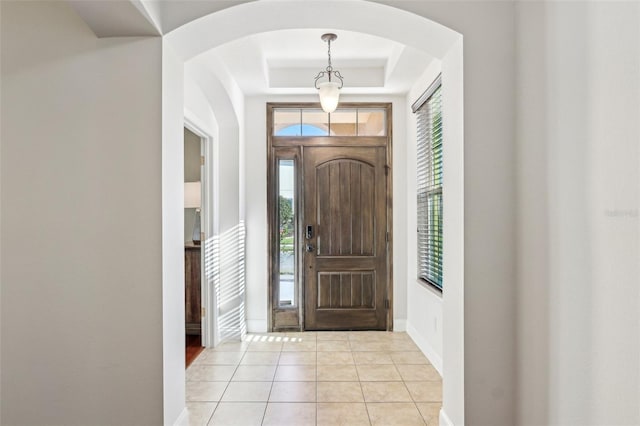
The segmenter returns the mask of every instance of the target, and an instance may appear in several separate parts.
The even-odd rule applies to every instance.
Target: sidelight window
[[[296,261],[295,220],[296,216],[295,183],[295,163],[293,159],[279,159],[278,164],[278,231],[279,235],[278,242],[279,270],[278,301],[279,306],[291,306],[296,305],[296,290],[295,269]]]

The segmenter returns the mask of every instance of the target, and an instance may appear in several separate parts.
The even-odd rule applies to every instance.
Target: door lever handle
[[[314,251],[314,246],[311,244],[307,244],[306,247],[306,252],[309,252],[310,253]]]

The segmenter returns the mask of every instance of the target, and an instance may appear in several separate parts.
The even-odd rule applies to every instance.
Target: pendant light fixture
[[[336,110],[339,100],[340,90],[343,86],[343,79],[339,71],[333,69],[331,61],[331,42],[337,40],[337,35],[332,33],[322,34],[321,39],[328,43],[328,64],[325,70],[319,72],[315,79],[315,87],[319,92],[320,102],[323,110],[328,113],[332,113]],[[327,80],[320,81],[324,76]]]

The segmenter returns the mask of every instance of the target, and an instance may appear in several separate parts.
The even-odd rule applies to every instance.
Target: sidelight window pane
[[[279,249],[279,306],[283,307],[296,305],[296,291],[295,268],[296,262],[295,249],[296,245],[295,230],[296,205],[295,194],[295,163],[293,159],[280,159],[278,165],[278,223],[279,237],[278,241]]]

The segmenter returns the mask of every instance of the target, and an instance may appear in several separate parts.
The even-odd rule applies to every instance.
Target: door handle
[[[312,239],[313,237],[313,226],[311,225],[307,225],[306,228],[305,235],[306,239]]]
[[[306,252],[309,252],[310,253],[314,251],[314,246],[311,244],[307,244],[306,247]]]

